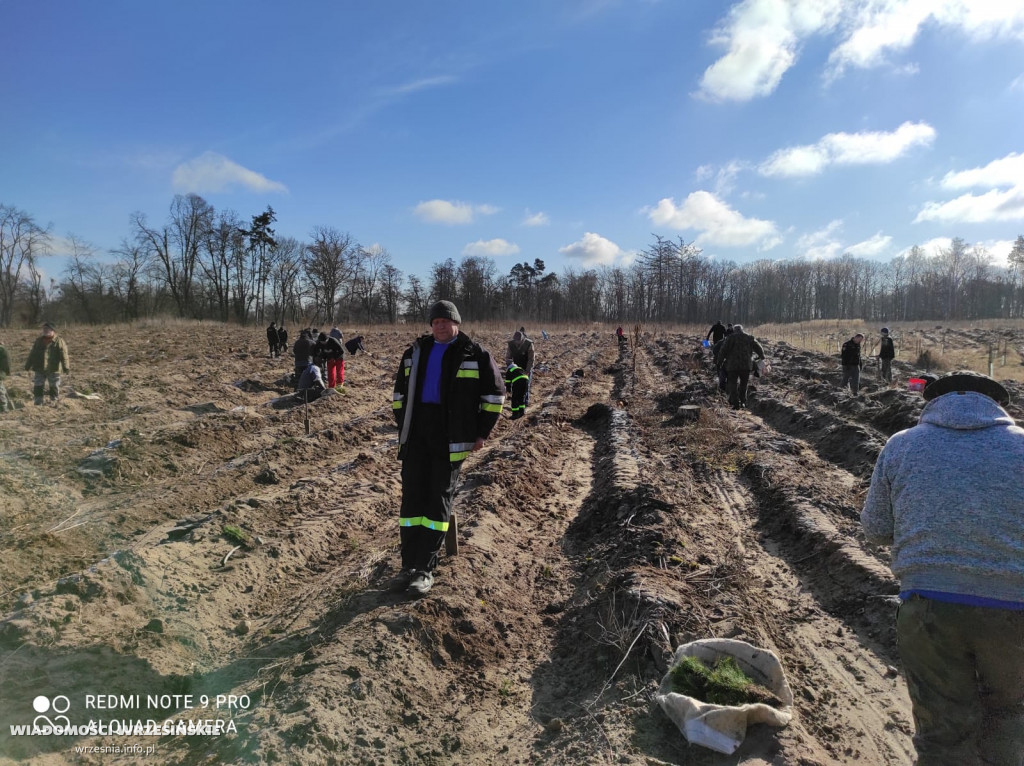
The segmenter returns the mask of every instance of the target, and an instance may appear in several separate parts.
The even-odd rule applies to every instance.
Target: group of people
[[[901,584],[896,615],[897,644],[912,704],[917,764],[1024,764],[1024,494],[1024,431],[1005,410],[1010,398],[1005,386],[984,375],[963,369],[943,376],[925,375],[924,406],[917,425],[892,435],[877,458],[861,517],[867,540],[891,546],[891,568]],[[728,389],[732,405],[742,404],[752,355],[764,357],[759,345],[737,325],[727,327],[716,321],[710,332],[722,388]],[[859,332],[842,344],[842,385],[858,393],[865,335]],[[878,351],[880,381],[891,383],[895,346],[889,329],[881,328]]]
[[[746,332],[741,324],[732,324],[724,325],[718,319],[710,329],[705,339],[711,343],[713,364],[717,372],[719,389],[727,395],[730,406],[735,410],[747,408],[747,395],[751,372],[757,373],[757,363],[765,359],[764,349],[754,337]]]
[[[842,344],[840,353],[842,373],[841,388],[849,388],[854,396],[859,395],[860,377],[864,364],[862,356],[862,347],[865,337],[863,333],[857,333]],[[887,326],[880,329],[880,335],[878,356],[879,362],[878,379],[891,385],[893,379],[892,372],[892,362],[896,355],[894,343]]]
[[[322,332],[312,327],[302,329],[292,348],[294,360],[294,378],[296,391],[318,394],[327,389],[344,386],[346,345],[350,354],[363,349],[361,335],[346,344],[341,330],[335,325],[329,332]],[[271,358],[278,356],[286,349],[287,333],[283,326],[279,328],[273,323],[266,329]]]
[[[70,372],[70,364],[67,343],[58,335],[54,325],[46,321],[42,326],[42,331],[33,343],[23,368],[33,374],[33,405],[40,406],[44,404],[44,396],[48,395],[50,404],[56,404],[59,397],[62,375]],[[10,356],[4,346],[0,344],[0,412],[14,411],[14,404],[7,391],[4,379],[11,374]]]

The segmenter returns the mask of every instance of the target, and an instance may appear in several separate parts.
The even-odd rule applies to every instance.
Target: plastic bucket
[[[705,349],[706,348],[710,347],[711,344],[709,340],[705,339],[703,340],[702,341],[702,345]]]
[[[925,379],[917,378],[909,378],[907,383],[908,391],[923,391],[925,387],[927,382]]]

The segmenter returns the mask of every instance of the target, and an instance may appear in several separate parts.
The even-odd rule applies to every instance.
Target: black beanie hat
[[[461,317],[457,308],[451,301],[441,300],[432,305],[429,312],[428,323],[439,318],[448,319],[457,324],[461,324]]]
[[[949,393],[969,391],[980,393],[991,398],[1001,405],[1009,404],[1009,395],[1007,391],[1000,383],[985,375],[969,370],[958,370],[950,373],[927,385],[922,394],[924,399],[929,401],[935,398]]]

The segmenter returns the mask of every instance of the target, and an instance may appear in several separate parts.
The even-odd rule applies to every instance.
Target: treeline
[[[827,319],[897,320],[1009,318],[1024,317],[1024,236],[1018,236],[1006,266],[996,266],[990,253],[957,237],[938,254],[927,256],[918,246],[886,263],[846,255],[833,260],[760,260],[742,265],[705,257],[695,244],[658,237],[629,265],[566,269],[560,274],[548,272],[542,259],[517,264],[503,274],[493,259],[482,257],[449,258],[422,275],[404,275],[381,246],[364,247],[346,233],[329,226],[315,226],[305,241],[276,235],[276,214],[270,207],[246,220],[231,210],[219,211],[197,194],[174,196],[166,221],[152,225],[141,212],[130,215],[128,234],[104,257],[88,243],[69,237],[70,256],[59,277],[44,285],[43,264],[54,249],[53,234],[14,206],[0,204],[0,326],[37,323],[44,318],[93,324],[170,315],[247,323],[369,323],[423,320],[428,306],[440,297],[455,300],[466,319],[549,322],[578,321],[705,323],[715,319],[752,324]]]

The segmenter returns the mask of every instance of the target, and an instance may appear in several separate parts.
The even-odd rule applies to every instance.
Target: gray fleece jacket
[[[918,425],[893,435],[879,454],[861,519],[868,540],[892,544],[892,571],[900,579],[902,590],[926,590],[1024,603],[1024,430],[992,399],[980,393],[967,392],[942,395],[925,405]]]

